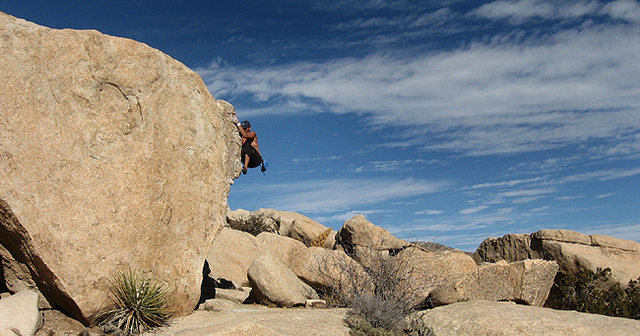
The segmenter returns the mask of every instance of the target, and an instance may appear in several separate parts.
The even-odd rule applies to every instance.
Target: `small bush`
[[[168,305],[169,295],[166,284],[150,280],[147,276],[137,273],[130,269],[126,272],[123,272],[118,274],[110,285],[110,290],[114,309],[106,312],[99,318],[101,327],[107,331],[121,330],[127,335],[136,335],[148,330],[162,326],[168,325],[168,320],[171,314],[167,307]]]
[[[332,303],[349,307],[349,317],[357,316],[356,322],[360,323],[358,319],[364,319],[367,327],[373,330],[386,331],[388,335],[400,334],[406,327],[405,317],[409,314],[425,300],[425,288],[432,286],[433,282],[422,276],[423,282],[416,281],[416,277],[421,270],[412,253],[406,253],[401,256],[386,249],[371,247],[359,250],[360,256],[366,262],[358,263],[353,258],[344,259],[340,262],[331,262],[330,258],[319,263],[321,269],[328,274],[340,274],[331,281],[335,282],[327,288],[323,288],[318,291],[324,294],[323,298]],[[363,332],[353,326],[362,325],[347,321],[347,325],[358,332]],[[365,333],[361,335],[370,335]]]
[[[547,306],[558,309],[573,310],[583,312],[636,319],[640,319],[640,286],[637,281],[631,280],[628,284],[627,288],[622,288],[619,283],[610,284],[611,270],[608,268],[604,269],[599,269],[595,272],[587,271],[582,272],[577,275],[565,275],[559,276],[555,283],[554,294],[547,303]]]
[[[345,318],[345,322],[350,329],[349,336],[396,336],[395,332],[379,327],[374,327],[363,315],[347,314],[349,315]]]

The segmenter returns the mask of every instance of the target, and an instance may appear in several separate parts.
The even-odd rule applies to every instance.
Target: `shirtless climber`
[[[243,165],[241,173],[246,174],[248,168],[254,168],[260,166],[262,172],[266,171],[262,156],[259,149],[258,140],[256,132],[251,131],[251,125],[249,121],[246,120],[241,123],[239,122],[236,123],[242,139],[241,161]]]

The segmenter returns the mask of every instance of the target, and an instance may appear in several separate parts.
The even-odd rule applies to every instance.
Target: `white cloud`
[[[345,222],[350,219],[357,215],[362,215],[366,217],[370,215],[382,213],[389,212],[388,210],[353,210],[348,212],[340,213],[335,215],[329,216],[316,217],[315,220],[321,223],[330,222],[334,222],[338,221],[341,222]],[[370,221],[372,220],[368,218]]]
[[[607,235],[623,239],[634,240],[640,242],[640,223],[620,223],[622,224],[609,225],[605,225],[594,227],[584,229],[582,232],[586,234],[596,234]]]
[[[480,206],[464,209],[458,212],[461,214],[473,214],[479,212],[488,208],[488,206],[486,206],[482,205],[484,206]]]
[[[433,182],[422,179],[409,178],[402,180],[378,179],[360,179],[312,180],[268,185],[263,188],[263,194],[265,194],[264,206],[282,210],[316,213],[325,212],[332,212],[351,209],[355,206],[370,204],[397,199],[438,192],[449,185],[445,182]]]
[[[512,201],[512,203],[517,204],[523,204],[532,202],[537,200],[543,198],[542,196],[527,196],[529,197],[524,197],[516,198],[516,199]]]
[[[584,198],[584,196],[580,196],[579,195],[575,196],[565,196],[555,197],[556,201],[557,200],[567,201],[572,200]]]
[[[510,213],[514,211],[516,209],[512,208],[501,208],[503,209],[498,209],[497,213],[502,215]]]
[[[484,4],[472,12],[481,17],[492,19],[497,19],[508,18],[517,23],[531,17],[550,17],[554,15],[555,11],[555,5],[551,2],[540,0],[527,0],[509,1],[501,0],[486,4]]]
[[[541,212],[546,210],[549,209],[549,206],[544,206],[536,208],[535,208],[528,210],[531,212]]]
[[[471,14],[488,19],[507,19],[514,24],[519,24],[527,20],[536,18],[547,19],[572,19],[581,18],[587,16],[608,16],[615,19],[620,19],[632,22],[640,22],[640,7],[637,1],[633,0],[620,0],[611,2],[604,4],[595,0],[569,1],[527,0],[500,0],[491,3],[485,4],[472,11]]]
[[[445,212],[441,210],[427,209],[429,210],[424,210],[415,212],[414,214],[419,215],[439,215],[444,213]]]
[[[606,4],[603,9],[603,12],[609,15],[614,18],[623,19],[632,22],[640,22],[640,6],[637,1],[631,0],[619,0]]]
[[[297,163],[313,162],[326,161],[333,161],[337,160],[342,159],[342,155],[332,155],[330,156],[319,157],[307,158],[297,158],[291,159],[292,162]]]
[[[606,181],[640,175],[640,167],[635,167],[633,168],[624,168],[601,170],[567,176],[559,178],[555,180],[550,180],[547,184],[560,184],[578,182],[586,181],[591,180]]]
[[[506,197],[520,197],[524,196],[526,197],[544,195],[555,192],[555,189],[550,189],[541,188],[537,189],[527,189],[517,190],[506,192],[500,193],[501,196]]]
[[[541,181],[545,178],[541,177],[534,177],[536,178],[525,179],[521,179],[492,183],[487,183],[477,184],[472,186],[471,189],[475,189],[491,187],[510,187],[521,184],[527,184]]]
[[[602,26],[562,31],[539,40],[514,43],[506,42],[496,45],[479,43],[455,50],[414,56],[377,53],[364,58],[345,58],[319,63],[307,62],[255,69],[213,65],[209,68],[198,70],[216,97],[233,101],[233,97],[252,97],[256,103],[270,106],[250,113],[316,113],[322,111],[337,113],[362,113],[372,124],[391,126],[412,125],[416,133],[407,135],[414,143],[428,149],[460,151],[470,155],[513,153],[551,149],[592,139],[611,139],[622,134],[637,133],[640,128],[640,102],[637,98],[640,93],[638,58],[640,60],[639,26]],[[615,142],[624,148],[624,141],[637,141],[631,136]]]
[[[613,196],[617,193],[608,193],[604,194],[601,194],[594,196],[599,199],[608,198]]]
[[[428,165],[440,164],[444,164],[443,161],[435,159],[433,160],[415,159],[407,160],[399,160],[377,161],[371,161],[365,166],[361,166],[354,169],[353,168],[353,172],[377,171],[381,172],[404,171],[409,171],[422,168]]]

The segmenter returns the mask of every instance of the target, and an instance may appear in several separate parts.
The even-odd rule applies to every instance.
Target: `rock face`
[[[558,269],[557,265],[554,261],[534,260],[526,260],[510,263],[503,261],[493,264],[482,265],[474,271],[461,277],[454,279],[430,292],[429,296],[435,306],[454,303],[463,300],[515,301],[535,306],[543,306],[548,296]]]
[[[23,291],[0,301],[0,335],[16,335],[13,330],[17,330],[22,336],[34,335],[38,329],[42,326],[43,322],[42,314],[38,309],[39,294],[34,291]]]
[[[198,75],[167,55],[136,41],[104,35],[96,31],[54,30],[43,27],[0,13],[0,140],[0,243],[16,261],[26,266],[32,281],[48,301],[85,323],[91,315],[108,307],[107,283],[116,273],[129,267],[152,274],[155,279],[167,281],[174,294],[173,309],[179,316],[191,312],[199,297],[202,267],[209,248],[226,218],[228,190],[232,178],[239,175],[239,137],[230,117],[235,113],[231,105],[213,98]]]
[[[575,274],[583,270],[596,271],[597,268],[612,268],[612,280],[619,282],[622,286],[626,286],[629,280],[636,280],[640,275],[640,243],[601,235],[585,235],[577,232],[566,230],[542,230],[531,234],[512,234],[499,238],[487,238],[479,247],[474,255],[474,259],[478,262],[486,261],[493,262],[500,260],[515,261],[530,258],[537,258],[556,261],[560,268],[559,271],[566,274]]]
[[[264,232],[259,234],[256,238],[260,246],[262,253],[274,256],[282,262],[288,267],[291,268],[299,254],[306,249],[306,246],[301,242],[292,238],[282,236],[272,233]]]
[[[210,276],[213,278],[222,278],[233,282],[236,287],[244,286],[248,286],[247,270],[254,260],[262,254],[260,248],[257,238],[248,233],[231,229],[225,227],[215,239],[207,258],[208,263],[211,269]]]
[[[263,304],[271,306],[288,307],[303,306],[307,299],[317,299],[318,295],[311,287],[299,280],[297,276],[281,262],[273,256],[265,255],[258,258],[253,262],[248,271],[248,275],[252,289],[250,297]]]
[[[640,321],[571,311],[563,311],[503,302],[471,301],[452,304],[417,313],[412,316],[411,328],[415,335],[444,336],[502,336],[525,335],[548,336],[581,336],[604,335],[629,336],[637,335],[640,328]]]

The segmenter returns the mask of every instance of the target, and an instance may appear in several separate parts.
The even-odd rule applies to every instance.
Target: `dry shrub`
[[[332,300],[350,308],[350,316],[362,316],[373,329],[380,328],[390,332],[400,333],[405,327],[405,317],[417,308],[425,306],[424,301],[426,299],[425,288],[433,287],[436,282],[431,279],[425,280],[424,274],[419,274],[421,266],[413,263],[410,257],[399,257],[392,251],[370,247],[365,250],[359,247],[359,257],[363,264],[359,264],[350,258],[343,260],[322,260],[318,265],[323,268],[326,274],[338,274],[337,278],[327,277],[329,284],[320,290],[330,295]],[[416,281],[416,275],[420,275],[420,281]],[[362,260],[363,256],[367,259]]]

